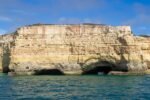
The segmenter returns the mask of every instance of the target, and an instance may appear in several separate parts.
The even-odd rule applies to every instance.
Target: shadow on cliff
[[[90,74],[94,75],[101,74],[106,75],[110,73],[108,72],[115,71],[127,72],[128,70],[128,65],[127,67],[128,61],[123,57],[125,56],[121,56],[122,58],[120,59],[122,60],[117,63],[114,63],[110,61],[102,60],[96,61],[98,62],[88,63],[90,64],[87,63],[83,64],[82,68],[83,74],[82,72],[83,75]]]
[[[122,37],[119,37],[118,40],[122,45],[123,46],[127,46],[128,44],[126,40]]]
[[[120,37],[119,39],[118,37],[118,41],[123,45],[120,47],[120,55],[121,59],[120,60],[116,65],[116,69],[114,70],[119,71],[127,72],[128,70],[128,66],[126,65],[130,62],[128,60],[130,59],[127,60],[124,55],[125,53],[128,54],[130,53],[124,48],[124,46],[128,46],[127,40],[123,39],[125,38]]]
[[[63,75],[65,74],[60,71],[61,70],[55,69],[42,69],[44,70],[39,70],[35,71],[35,75]]]
[[[111,71],[114,69],[115,65],[115,64],[109,61],[101,60],[93,58],[89,59],[84,63],[86,64],[82,65],[82,67],[83,75],[92,74],[92,75],[97,74],[95,75],[99,74],[103,74],[106,75]]]
[[[124,37],[120,37],[119,39],[118,37],[118,40],[121,44],[119,51],[119,54],[117,50],[116,53],[121,56],[119,57],[122,58],[118,61],[114,59],[115,60],[115,62],[111,60],[113,60],[113,58],[108,58],[110,57],[106,58],[108,57],[104,58],[100,57],[101,58],[91,58],[86,61],[81,65],[82,67],[83,74],[100,74],[98,73],[102,74],[101,73],[106,75],[111,71],[118,71],[127,72],[128,70],[128,66],[129,60],[127,57],[126,59],[124,54],[129,54],[127,47],[128,47],[128,43],[126,39]],[[115,47],[114,48],[115,50]]]
[[[8,45],[4,45],[3,48],[3,52],[2,63],[3,73],[7,73],[11,70],[9,70],[10,58],[10,50]]]

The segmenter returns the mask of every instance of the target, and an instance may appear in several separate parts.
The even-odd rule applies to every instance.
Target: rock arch
[[[107,74],[115,68],[115,64],[113,62],[105,60],[101,60],[96,58],[91,58],[93,59],[88,59],[82,67],[83,73],[84,74]]]

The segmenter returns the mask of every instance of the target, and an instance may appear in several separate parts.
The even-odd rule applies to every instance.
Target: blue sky
[[[104,24],[117,26],[120,25],[129,25],[131,26],[134,33],[135,34],[145,34],[150,35],[150,0],[0,0],[0,33],[8,33],[13,31],[17,28],[25,25],[38,23],[53,24],[72,24],[87,23],[91,23]]]

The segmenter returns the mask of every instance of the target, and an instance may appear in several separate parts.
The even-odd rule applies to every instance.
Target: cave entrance
[[[83,74],[90,75],[107,75],[111,70],[112,72],[113,64],[110,63],[105,61],[106,62],[100,62],[93,65],[90,65],[92,66],[90,70],[89,68],[89,70],[84,72]],[[89,66],[89,67],[90,67],[91,66]]]
[[[35,70],[35,75],[64,75],[64,73],[57,69],[44,69],[36,71]]]
[[[107,66],[96,66],[96,67],[84,73],[84,74],[93,75],[102,75],[100,74],[105,75],[106,75],[113,69],[111,67]]]

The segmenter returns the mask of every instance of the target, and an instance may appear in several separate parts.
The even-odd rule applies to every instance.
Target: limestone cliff
[[[1,57],[4,61],[1,60],[4,64],[2,68],[9,67],[10,71],[13,71],[18,74],[41,74],[46,72],[51,73],[55,72],[65,74],[89,74],[101,72],[108,73],[111,71],[118,71],[135,73],[142,73],[149,69],[150,59],[150,37],[143,37],[133,36],[130,26],[110,26],[90,24],[82,24],[80,25],[35,25],[25,26],[20,28],[12,35],[13,39],[9,41],[4,41],[4,37],[8,36],[2,36],[1,40],[3,41],[2,45],[0,49],[3,53]],[[4,52],[8,52],[5,55]],[[7,60],[10,63],[6,63]]]
[[[0,37],[0,72],[8,72],[9,71],[9,67],[8,69],[10,62],[10,51],[12,46],[14,42],[14,35],[15,37],[14,33],[10,34],[2,35]]]

